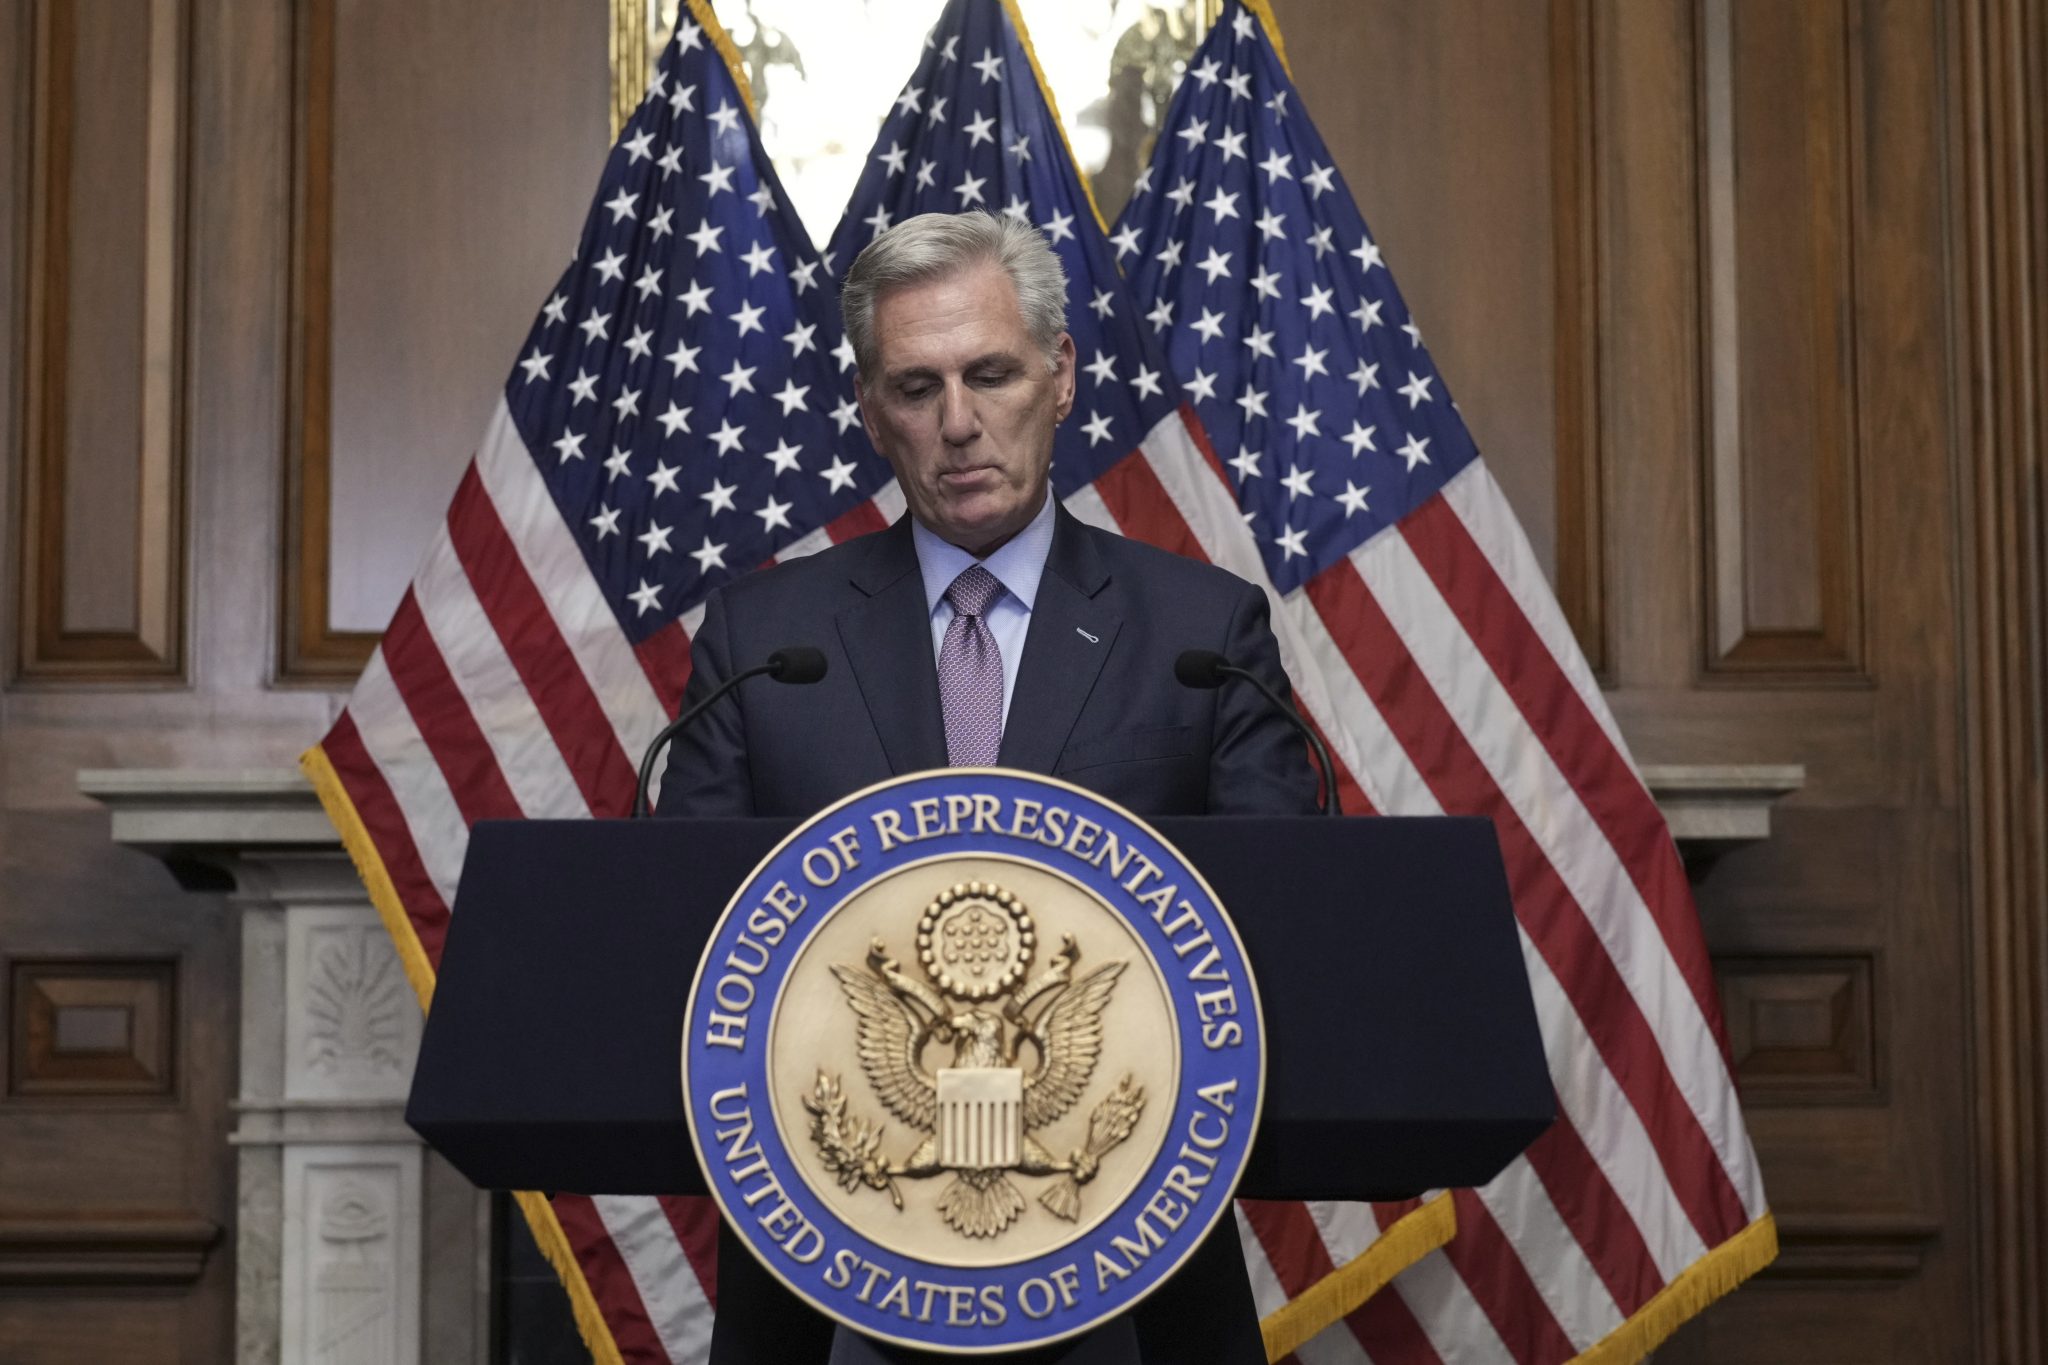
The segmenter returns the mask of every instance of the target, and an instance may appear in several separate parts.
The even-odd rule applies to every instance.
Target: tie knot
[[[974,565],[961,572],[946,590],[945,597],[959,615],[973,617],[983,616],[986,609],[1004,590],[1001,582],[982,565]]]

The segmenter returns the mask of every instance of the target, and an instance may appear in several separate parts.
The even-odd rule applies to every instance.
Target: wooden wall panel
[[[1521,519],[1591,662],[1603,672],[1610,657],[1598,354],[1602,218],[1592,0],[1445,0],[1427,5],[1280,0],[1275,9],[1284,32],[1316,35],[1288,48],[1296,81],[1380,244],[1479,445]]]
[[[186,573],[184,522],[183,336],[185,156],[189,17],[183,0],[152,0],[140,6],[115,0],[33,5],[25,454],[19,522],[21,584],[16,671],[24,678],[60,680],[175,680],[183,674]]]
[[[298,148],[295,204],[293,406],[288,454],[281,673],[293,679],[352,679],[396,605],[482,434],[522,336],[576,241],[608,143],[607,17],[602,7],[529,0],[485,7],[458,0],[301,0],[296,4]]]
[[[1855,147],[1848,0],[1702,0],[1699,6],[1706,425],[1707,668],[1714,673],[1856,675],[1862,663],[1862,609],[1853,348],[1856,235],[1851,213]]]
[[[176,964],[168,961],[140,962],[86,958],[68,961],[16,960],[11,965],[7,1095],[14,1097],[169,1097],[175,1096]]]

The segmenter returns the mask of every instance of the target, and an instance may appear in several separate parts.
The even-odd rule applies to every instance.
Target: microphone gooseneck
[[[800,685],[816,683],[827,675],[828,661],[824,653],[814,646],[786,646],[771,653],[763,663],[741,671],[724,681],[707,696],[663,727],[646,749],[639,768],[631,818],[644,818],[649,814],[648,795],[656,760],[666,746],[715,703],[750,678],[765,675],[785,684]]]
[[[1322,782],[1322,810],[1325,815],[1340,816],[1333,760],[1322,738],[1294,707],[1254,672],[1232,664],[1222,655],[1212,650],[1188,649],[1176,658],[1174,669],[1177,680],[1191,688],[1209,690],[1220,688],[1228,679],[1239,678],[1251,684],[1271,707],[1290,723],[1307,743],[1315,759]]]

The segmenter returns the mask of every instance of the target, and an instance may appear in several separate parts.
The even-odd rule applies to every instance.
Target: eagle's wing
[[[1080,1097],[1087,1086],[1100,1053],[1102,1041],[1102,1012],[1125,965],[1122,961],[1105,964],[1065,988],[1041,1018],[1035,1031],[1040,1053],[1040,1065],[1027,1080],[1023,1098],[1023,1120],[1027,1131],[1058,1120]]]
[[[920,1065],[919,1055],[930,1030],[910,1005],[876,976],[847,965],[835,964],[830,968],[858,1017],[858,1050],[867,1078],[884,1105],[904,1123],[924,1132],[935,1127],[937,1104],[936,1082]]]

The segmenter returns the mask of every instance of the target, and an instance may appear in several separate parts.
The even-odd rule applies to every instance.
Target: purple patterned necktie
[[[974,565],[961,572],[944,593],[955,614],[945,631],[939,656],[938,670],[949,763],[953,766],[990,766],[996,764],[1003,727],[1003,666],[998,646],[984,619],[985,610],[1004,591],[1002,583],[983,566]]]

